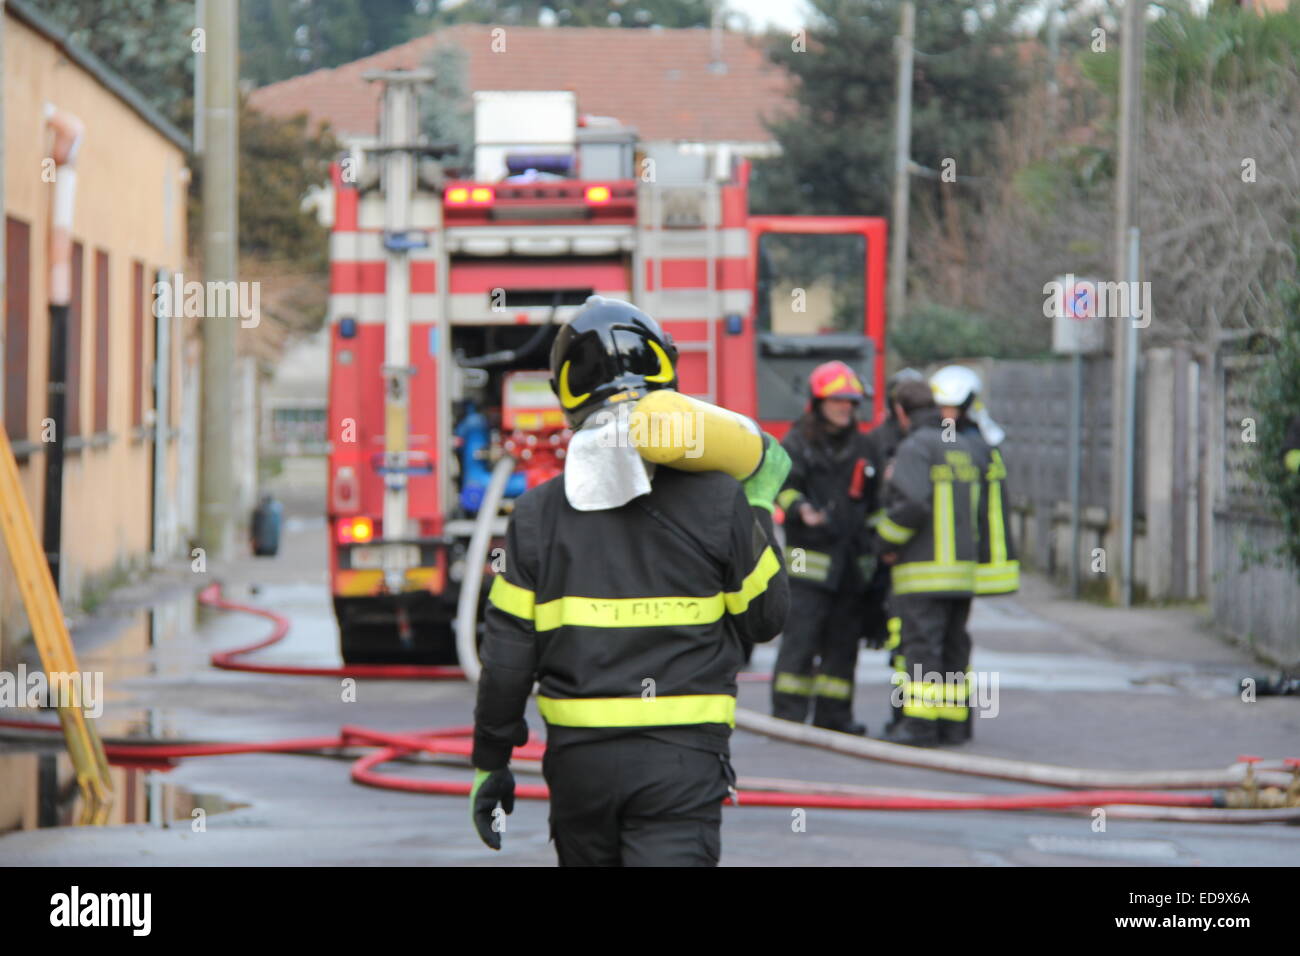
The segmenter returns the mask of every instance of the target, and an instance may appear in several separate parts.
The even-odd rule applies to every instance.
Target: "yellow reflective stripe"
[[[916,533],[915,529],[910,529],[900,525],[887,516],[882,515],[875,527],[876,532],[884,539],[894,544],[902,545],[907,543]]]
[[[895,594],[949,591],[974,591],[976,571],[975,561],[946,563],[934,562],[920,562],[895,565],[891,570],[891,584]]]
[[[990,563],[996,565],[1005,563],[1007,558],[1006,533],[1003,517],[1002,500],[1000,482],[991,480],[989,486],[988,518],[990,538]]]
[[[535,602],[534,592],[511,583],[502,575],[496,575],[488,597],[489,602],[498,609],[521,619],[530,621],[534,620]]]
[[[796,489],[792,488],[788,488],[780,492],[777,496],[776,500],[778,505],[784,510],[788,510],[793,503],[799,498],[802,497],[802,493]]]
[[[743,581],[739,591],[725,593],[724,598],[727,609],[732,614],[744,613],[751,601],[766,590],[768,583],[780,570],[780,562],[770,545],[766,549],[754,569]]]
[[[726,603],[722,592],[711,596],[659,596],[619,599],[567,596],[537,605],[535,609],[535,626],[540,632],[566,626],[613,628],[685,626],[713,623],[720,619],[726,611]]]
[[[949,564],[955,562],[955,537],[953,487],[951,481],[935,481],[934,488],[934,554],[936,563]]]
[[[792,576],[814,581],[825,581],[829,574],[831,566],[831,559],[829,555],[824,553],[795,547],[786,547],[785,552],[787,572]]]
[[[778,692],[809,696],[813,694],[814,681],[812,677],[786,672],[779,672],[774,681],[774,690]]]
[[[796,546],[787,546],[785,550],[787,561],[801,560],[806,564],[829,567],[832,557],[827,553],[817,551]]]
[[[851,699],[853,691],[853,685],[849,681],[827,675],[818,675],[814,683],[812,694],[818,696],[841,700]]]
[[[942,719],[961,721],[968,719],[970,709],[965,704],[967,692],[966,685],[970,679],[968,674],[966,682],[943,683],[932,681],[902,681],[903,713],[908,716],[914,716],[926,719]]]
[[[721,723],[734,727],[736,700],[732,695],[698,695],[616,698],[592,698],[560,699],[537,696],[539,713],[548,724],[572,727],[613,727],[681,725],[705,723]]]
[[[887,619],[887,627],[888,637],[884,647],[887,650],[892,650],[898,647],[901,640],[901,632],[902,622],[901,617],[895,616]]]
[[[1007,477],[1007,471],[1004,462],[998,450],[992,448],[991,453],[991,463],[987,471],[987,476],[990,481],[999,481]]]
[[[1019,584],[1019,560],[1012,560],[998,565],[991,564],[977,566],[975,588],[976,594],[1003,594],[1018,590]]]

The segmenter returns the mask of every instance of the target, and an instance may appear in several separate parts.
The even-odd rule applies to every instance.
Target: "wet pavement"
[[[975,740],[960,752],[1096,768],[1181,769],[1226,767],[1242,752],[1273,758],[1300,756],[1300,698],[1240,700],[1238,678],[1264,670],[1204,630],[1194,609],[1124,611],[1059,599],[1049,584],[1030,577],[1020,597],[976,602],[973,668],[996,679],[996,716],[976,719]],[[485,850],[470,827],[465,800],[365,788],[348,780],[350,760],[335,756],[251,754],[186,759],[168,773],[145,769],[114,770],[119,799],[115,826],[35,828],[0,835],[0,865],[161,865],[316,864],[553,865],[544,804],[520,802],[509,822],[502,854]],[[472,720],[473,692],[466,683],[357,680],[354,701],[341,679],[222,672],[207,665],[210,653],[253,642],[267,633],[270,622],[242,614],[195,608],[194,593],[211,578],[175,583],[150,607],[125,612],[76,634],[81,669],[104,671],[107,699],[99,727],[103,735],[253,741],[334,734],[346,724],[398,731],[467,724]],[[743,807],[724,810],[723,865],[1292,865],[1300,863],[1300,827],[1275,824],[1238,826],[1110,820],[1105,832],[1094,832],[1089,815],[1000,812],[871,812],[810,809],[800,832],[790,809]],[[291,523],[279,558],[238,561],[221,572],[228,598],[274,609],[294,622],[285,642],[253,656],[259,662],[338,665],[337,640],[324,571],[325,526],[309,519]],[[741,777],[771,777],[984,793],[1026,792],[1028,785],[874,763],[736,732],[732,760]],[[867,651],[859,659],[857,712],[875,731],[887,717],[890,675],[883,652]],[[29,749],[0,743],[0,788],[34,787],[36,757]],[[468,771],[422,761],[387,764],[380,771],[418,777],[468,780]],[[748,682],[740,690],[741,705],[766,712],[768,685]],[[770,672],[776,649],[767,645],[756,652],[753,669]]]

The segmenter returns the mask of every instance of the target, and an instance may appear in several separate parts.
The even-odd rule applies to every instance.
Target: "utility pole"
[[[914,23],[915,18],[914,3],[905,1],[901,7],[901,32],[897,42],[899,59],[896,89],[895,165],[888,306],[890,326],[896,328],[906,311],[906,283],[908,235],[910,140],[912,107]]]
[[[1135,369],[1137,356],[1128,355],[1130,348],[1136,348],[1136,338],[1128,334],[1132,317],[1112,317],[1112,395],[1111,486],[1109,523],[1110,551],[1108,565],[1108,587],[1110,599],[1126,606],[1131,602],[1131,556],[1132,458],[1135,448],[1129,431],[1133,418],[1131,406],[1137,399],[1130,387],[1130,363]],[[1137,266],[1130,263],[1130,250],[1137,247],[1129,230],[1137,226],[1137,160],[1142,121],[1141,108],[1146,0],[1126,0],[1121,37],[1121,68],[1119,102],[1119,142],[1116,184],[1116,215],[1113,255],[1113,273],[1116,281],[1137,283]],[[1115,544],[1119,544],[1123,557],[1116,568]],[[1137,287],[1128,286],[1131,297]]]
[[[207,0],[203,6],[206,53],[202,56],[204,135],[202,202],[204,280],[235,283],[238,276],[238,187],[237,42],[238,0]],[[233,372],[237,315],[203,317],[202,403],[199,536],[208,560],[219,560],[230,550],[234,517]]]

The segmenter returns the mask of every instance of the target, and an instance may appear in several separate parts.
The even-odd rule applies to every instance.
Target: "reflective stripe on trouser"
[[[890,601],[901,620],[900,641],[896,663],[895,682],[902,682],[901,692],[891,698],[906,716],[927,720],[945,720],[962,721],[970,719],[965,697],[968,680],[949,685],[955,689],[950,693],[945,686],[946,674],[966,674],[969,668],[970,638],[966,626],[971,604],[971,598],[939,598],[917,595],[895,596]]]
[[[854,688],[853,684],[861,622],[862,596],[855,592],[830,592],[794,581],[791,587],[791,606],[786,628],[781,637],[772,688],[773,715],[798,722],[806,721],[811,707],[815,722],[833,727],[850,723]]]
[[[967,703],[970,674],[966,673],[954,679],[945,673],[938,679],[918,681],[904,680],[902,684],[902,715],[930,720],[966,721],[970,718]]]

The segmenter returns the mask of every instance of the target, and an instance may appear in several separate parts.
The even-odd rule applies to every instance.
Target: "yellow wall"
[[[151,531],[150,441],[133,434],[131,388],[133,381],[132,270],[135,259],[144,261],[146,309],[151,299],[152,273],[158,268],[184,269],[186,156],[180,149],[44,37],[12,16],[7,16],[4,40],[5,203],[7,215],[26,221],[31,229],[31,251],[28,372],[28,439],[39,442],[41,419],[45,417],[48,334],[47,246],[53,185],[42,180],[42,163],[49,147],[42,109],[46,101],[79,117],[87,128],[76,163],[78,181],[72,236],[84,246],[80,408],[81,434],[88,437],[94,429],[95,295],[95,251],[101,247],[110,254],[109,445],[68,452],[65,462],[63,536],[64,604],[76,603],[89,580],[146,557]],[[11,643],[18,605],[16,589],[0,554],[0,637]],[[39,449],[19,466],[39,530],[44,464]],[[145,321],[145,422],[152,403],[153,318]],[[181,339],[179,324],[173,327],[173,407],[179,411]],[[175,441],[168,471],[176,481]]]

